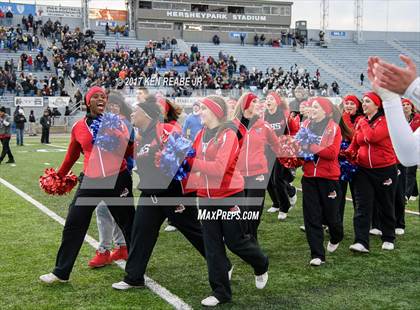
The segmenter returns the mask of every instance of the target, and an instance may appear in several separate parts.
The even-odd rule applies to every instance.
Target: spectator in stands
[[[335,96],[339,96],[340,92],[338,83],[335,80],[331,85],[333,92]]]
[[[65,112],[64,116],[68,116],[72,113],[71,112],[68,106],[65,107]]]
[[[5,16],[6,18],[6,24],[7,26],[11,26],[12,24],[13,16],[13,12],[12,14],[11,10],[8,10],[8,11]]]
[[[257,33],[255,33],[254,38],[254,45],[257,46],[258,46],[259,41],[259,37]]]
[[[19,109],[15,115],[14,117],[14,121],[16,126],[16,138],[17,146],[23,146],[23,138],[24,134],[25,124],[27,122],[26,118],[24,114],[24,110],[21,108],[19,108]]]
[[[43,116],[40,119],[40,123],[42,127],[42,130],[41,143],[50,144],[49,140],[49,136],[51,124],[51,111],[48,107],[44,112]]]
[[[220,43],[220,39],[218,35],[216,34],[214,35],[212,40],[215,45],[219,45]]]
[[[0,26],[3,26],[4,24],[5,16],[4,12],[0,9]]]
[[[293,52],[296,52],[297,45],[297,41],[296,38],[293,38],[293,43],[292,44],[293,48]]]
[[[109,36],[110,27],[108,21],[105,26],[105,28],[106,36]]]
[[[245,35],[246,34],[242,33],[240,35],[241,46],[244,46],[245,45],[244,40],[245,42]]]
[[[35,136],[37,135],[36,130],[36,120],[33,109],[32,111],[31,109],[29,117],[29,136]]]
[[[182,130],[182,134],[186,137],[192,141],[194,141],[196,135],[202,128],[203,127],[200,115],[200,106],[198,102],[193,103],[193,110],[191,114],[189,114],[184,123]]]
[[[360,75],[360,85],[363,86],[365,76],[364,78],[364,76],[363,71]]]
[[[260,39],[260,45],[263,46],[266,38],[265,38],[264,34],[261,34]]]

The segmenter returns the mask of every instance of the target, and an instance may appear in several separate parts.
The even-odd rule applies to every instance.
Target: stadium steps
[[[402,41],[394,40],[394,41],[387,42],[392,45],[396,48],[400,50],[401,52],[402,53],[414,59],[418,62],[420,62],[420,40],[418,41]]]

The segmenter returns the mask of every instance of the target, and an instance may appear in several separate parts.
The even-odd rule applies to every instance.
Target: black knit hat
[[[6,109],[3,105],[1,108],[0,106],[0,112],[6,113]]]
[[[148,96],[144,102],[142,102],[138,103],[138,106],[153,120],[157,120],[164,117],[163,116],[161,110],[156,101],[156,97],[154,96]]]

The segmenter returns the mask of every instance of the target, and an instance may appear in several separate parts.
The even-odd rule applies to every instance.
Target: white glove
[[[3,124],[3,125],[7,127],[11,124],[5,120],[4,119]]]

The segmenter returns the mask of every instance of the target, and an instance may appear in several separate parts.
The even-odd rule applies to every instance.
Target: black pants
[[[413,196],[415,197],[419,195],[418,189],[416,176],[417,170],[417,166],[413,166],[411,167],[407,167],[406,176],[406,194],[407,198],[411,198],[409,197]]]
[[[41,143],[49,143],[49,138],[50,128],[48,127],[42,127]]]
[[[132,191],[132,181],[131,176],[127,170],[119,173],[114,189],[102,189],[98,188],[92,189],[81,188],[82,182],[93,182],[101,184],[101,180],[89,179],[81,174],[79,186],[73,199],[70,205],[63,232],[61,244],[57,255],[55,268],[53,272],[59,278],[65,280],[69,279],[69,277],[89,227],[91,220],[92,214],[97,205],[84,205],[82,200],[99,201],[104,200],[116,222],[122,231],[128,247],[130,246],[132,223],[134,216],[134,207]],[[114,198],[119,198],[124,194],[124,205],[116,205]],[[106,179],[101,179],[106,182]]]
[[[339,181],[330,180],[322,178],[312,178],[302,177],[303,207],[304,222],[306,235],[311,251],[311,258],[319,258],[324,261],[325,260],[324,237],[324,230],[322,225],[325,224],[329,227],[330,242],[337,245],[343,238],[343,224],[340,218],[339,210],[339,206],[342,193],[340,188]]]
[[[174,193],[164,192],[157,195],[150,196],[142,193],[140,197],[142,199],[151,200],[143,206],[139,204],[137,207],[133,225],[132,243],[125,270],[127,274],[124,279],[125,283],[138,286],[144,285],[144,275],[150,258],[158,238],[160,228],[165,219],[168,218],[173,226],[177,228],[200,253],[205,258],[205,250],[201,226],[198,220],[198,212],[196,206],[186,206],[182,212],[175,212],[178,206],[165,206],[159,205],[159,198],[170,197],[175,197]],[[180,195],[179,191],[176,195]]]
[[[273,202],[273,207],[279,208],[281,212],[287,213],[290,208],[289,193],[291,193],[290,185],[286,177],[288,169],[284,167],[276,160],[274,164],[267,188],[270,196]]]
[[[251,203],[246,205],[245,209],[252,212],[259,212],[258,219],[254,219],[248,220],[245,226],[248,234],[251,234],[257,241],[257,234],[258,228],[260,224],[263,211],[264,207],[265,197],[265,193],[267,182],[268,175],[266,174],[259,175],[250,177],[245,177],[245,187],[244,194],[246,198],[257,199],[261,198],[262,199],[260,204],[255,204]]]
[[[355,234],[355,243],[360,243],[369,249],[369,232],[374,205],[376,205],[378,210],[378,216],[382,232],[382,241],[394,242],[395,236],[395,210],[394,206],[397,183],[397,169],[396,164],[388,167],[371,169],[360,167],[354,177],[355,213],[353,221]]]
[[[7,154],[9,161],[13,161],[14,159],[14,158],[9,145],[10,141],[10,137],[6,137],[8,138],[2,138],[0,139],[2,146],[2,150],[0,158],[0,162],[3,161],[3,160]]]
[[[406,172],[407,168],[404,166],[400,164],[398,164],[397,169],[398,167],[398,172],[397,185],[395,199],[395,208],[396,228],[400,228],[405,229],[405,212],[406,200],[405,196],[406,190]]]
[[[346,181],[340,181],[342,180],[339,181],[342,195],[341,194],[339,208],[340,219],[343,224],[344,222],[344,217],[346,201],[347,188],[349,187],[350,189],[350,191],[353,202],[354,204],[354,188],[353,181],[348,182]]]
[[[268,269],[268,257],[263,253],[255,239],[244,231],[244,227],[239,219],[224,220],[220,219],[202,220],[204,242],[206,251],[206,256],[209,278],[209,282],[212,289],[212,294],[221,302],[231,301],[232,295],[230,284],[228,277],[229,263],[226,254],[225,243],[227,248],[247,263],[251,265],[254,270],[255,275],[260,275],[265,273]],[[221,210],[228,213],[231,206],[220,206],[208,205],[200,200],[200,210],[207,212]],[[230,197],[243,197],[243,193],[240,193]]]

